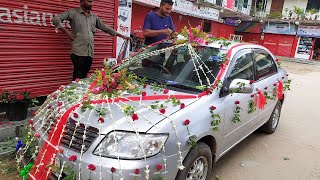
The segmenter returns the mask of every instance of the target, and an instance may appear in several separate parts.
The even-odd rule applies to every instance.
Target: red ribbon
[[[277,94],[278,100],[282,100],[283,98],[283,82],[279,80],[278,81]]]
[[[258,90],[258,98],[256,99],[256,103],[255,103],[258,108],[260,109],[264,109],[265,107],[266,102],[266,98],[262,91],[260,90]]]
[[[47,175],[49,168],[45,166],[49,165],[53,158],[54,159],[54,163],[56,155],[54,158],[52,157],[56,154],[57,154],[58,148],[60,144],[62,134],[64,129],[64,125],[67,123],[70,113],[76,109],[80,104],[74,106],[67,110],[61,118],[60,121],[57,121],[58,124],[56,125],[57,127],[56,131],[52,130],[49,135],[47,140],[42,146],[41,150],[40,150],[36,160],[30,173],[36,180],[44,180],[48,178]],[[38,171],[36,174],[37,165],[38,167],[39,165]],[[34,179],[30,177],[29,177],[29,179]]]

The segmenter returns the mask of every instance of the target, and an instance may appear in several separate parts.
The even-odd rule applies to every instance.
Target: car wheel
[[[212,153],[210,147],[206,144],[202,142],[198,143],[196,148],[192,148],[184,160],[183,164],[184,164],[185,168],[184,170],[180,170],[177,175],[175,180],[205,180],[209,179],[211,174],[212,168]]]
[[[279,101],[278,101],[269,119],[266,124],[265,123],[262,127],[262,131],[268,134],[273,134],[276,130],[277,127],[279,123],[281,113],[282,103]]]

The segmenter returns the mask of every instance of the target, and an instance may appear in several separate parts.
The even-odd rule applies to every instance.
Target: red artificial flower
[[[40,134],[39,133],[35,133],[34,136],[34,137],[39,138],[40,138]]]
[[[254,82],[254,80],[250,80],[249,84],[253,84]]]
[[[116,168],[112,167],[111,170],[112,173],[116,172]]]
[[[251,98],[252,98],[256,95],[253,94],[251,94]]]
[[[190,124],[190,120],[188,119],[187,118],[184,122],[184,125],[189,125]]]
[[[140,170],[139,169],[135,169],[134,172],[135,174],[139,174]]]
[[[146,96],[146,92],[142,92],[142,96]]]
[[[240,104],[240,101],[238,100],[236,101],[235,102],[236,105]]]
[[[101,123],[104,123],[104,118],[100,117],[98,121]]]
[[[211,106],[210,109],[211,111],[212,109],[212,111],[216,109],[216,107],[215,106]]]
[[[58,102],[58,106],[62,106],[62,102]]]
[[[145,84],[144,83],[143,88],[146,88],[147,85]]]
[[[29,119],[31,120],[28,120],[28,124],[33,124],[33,119]]]
[[[274,83],[273,86],[276,86],[278,84]]]
[[[180,104],[180,109],[184,109],[185,108],[185,104],[183,103]]]
[[[31,114],[33,115],[31,116],[33,116],[37,115],[36,114],[35,110],[34,112],[33,110]]]
[[[107,91],[110,93],[114,90],[110,87],[110,89],[109,87]]]
[[[52,97],[55,99],[57,99],[57,95],[55,94],[54,93]]]
[[[61,91],[65,90],[63,89],[65,88],[61,86],[59,89]]]
[[[162,165],[161,164],[157,164],[157,170],[160,171],[162,170]]]
[[[77,156],[75,155],[73,155],[68,158],[70,162],[71,161],[73,162],[77,160]]]
[[[113,76],[116,81],[118,78],[120,78],[120,74],[118,73],[114,73]]]
[[[115,89],[118,85],[117,84],[114,80],[111,84],[111,87]]]
[[[74,113],[73,116],[74,118],[78,118],[80,116],[76,113]]]
[[[78,83],[80,80],[81,79],[77,78],[74,80]]]
[[[167,111],[163,108],[158,111],[161,111],[159,112],[163,114]]]
[[[61,155],[64,151],[64,149],[63,148],[59,148],[58,151]]]
[[[137,114],[132,114],[132,117],[133,121],[140,119],[139,118]]]
[[[269,88],[267,87],[263,88],[266,90]]]
[[[31,130],[35,131],[35,127],[33,126],[32,125]]]
[[[89,170],[93,171],[97,168],[92,164],[89,164],[88,167]]]
[[[206,41],[205,44],[208,45],[209,43],[210,42]]]
[[[49,104],[48,109],[51,109],[51,106]]]
[[[18,100],[23,100],[24,98],[24,96],[22,95],[17,95],[16,98]]]
[[[170,91],[167,89],[166,89],[162,92],[165,94],[166,94]]]

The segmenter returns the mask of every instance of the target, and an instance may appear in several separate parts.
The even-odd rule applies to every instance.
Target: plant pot
[[[7,103],[1,102],[0,103],[0,113],[5,112],[6,112],[7,107]]]
[[[23,120],[27,118],[29,102],[15,102],[13,103],[8,103],[6,113],[6,115],[9,121],[19,121]]]

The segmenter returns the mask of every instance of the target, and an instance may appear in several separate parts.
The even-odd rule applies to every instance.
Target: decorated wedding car
[[[119,64],[96,71],[88,78],[74,81],[52,93],[38,110],[33,118],[28,121],[28,128],[25,137],[17,142],[17,161],[21,176],[27,179],[134,179],[196,179],[204,180],[210,178],[213,164],[239,142],[259,128],[270,134],[274,132],[278,126],[282,104],[285,98],[285,91],[291,87],[285,70],[281,68],[275,56],[262,46],[237,42],[216,38],[203,32],[197,27],[183,30],[175,39],[158,42],[148,47]]]

